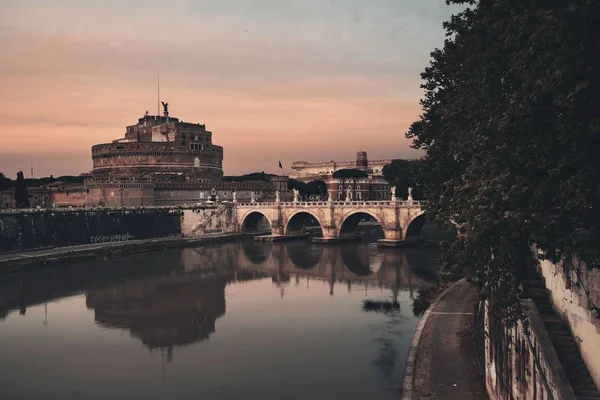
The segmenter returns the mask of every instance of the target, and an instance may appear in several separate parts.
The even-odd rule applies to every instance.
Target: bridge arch
[[[420,239],[422,229],[426,223],[426,219],[425,212],[421,210],[421,211],[414,215],[403,230],[403,236],[404,240],[411,240],[415,241]]]
[[[319,218],[313,213],[309,211],[305,210],[298,210],[289,215],[285,224],[284,230],[284,234],[287,235],[297,233],[303,233],[305,227],[307,222],[316,222],[322,231],[323,225]]]
[[[263,231],[272,231],[272,224],[267,215],[259,210],[253,210],[248,212],[243,216],[241,220],[240,229],[242,233],[254,233]]]
[[[341,237],[349,235],[355,231],[358,225],[364,218],[366,216],[377,222],[383,231],[385,227],[380,218],[373,213],[367,210],[352,210],[344,215],[339,224],[337,229],[338,237]]]

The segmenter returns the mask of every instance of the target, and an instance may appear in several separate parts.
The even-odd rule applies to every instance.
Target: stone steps
[[[567,325],[554,311],[550,299],[549,295],[540,277],[531,273],[524,281],[524,294],[533,300],[539,312],[558,357],[566,373],[568,379],[578,399],[583,400],[600,400],[600,394],[593,381],[585,363],[582,359],[575,341]]]

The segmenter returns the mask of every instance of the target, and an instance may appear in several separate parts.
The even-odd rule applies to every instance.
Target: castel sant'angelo
[[[232,200],[234,196],[239,200],[250,200],[253,195],[256,199],[272,197],[275,190],[287,191],[287,176],[275,177],[269,182],[259,181],[227,182],[223,180],[223,147],[213,144],[212,132],[208,131],[205,125],[185,122],[169,115],[168,104],[163,102],[164,115],[150,115],[146,113],[135,125],[127,126],[124,137],[114,140],[110,143],[99,144],[92,147],[93,170],[92,177],[86,180],[84,184],[86,195],[85,205],[90,206],[180,205],[185,204],[193,204],[210,200]]]
[[[135,124],[126,128],[125,136],[110,143],[92,146],[93,174],[96,179],[105,181],[135,178],[139,180],[170,181],[176,180],[192,182],[217,181],[222,179],[223,147],[212,144],[212,133],[206,130],[205,125],[181,122],[178,118],[170,117],[168,111],[168,104],[164,103],[164,116],[154,116],[147,113]]]
[[[239,201],[266,200],[274,198],[276,189],[286,193],[288,176],[276,176],[267,181],[223,181],[223,148],[212,143],[212,133],[202,124],[185,122],[169,115],[168,103],[163,103],[163,115],[150,115],[146,113],[135,125],[127,126],[123,137],[108,143],[93,145],[92,150],[93,170],[83,184],[68,184],[58,181],[40,188],[31,199],[32,203],[43,207],[128,206],[192,205],[209,201],[232,201],[234,197]]]

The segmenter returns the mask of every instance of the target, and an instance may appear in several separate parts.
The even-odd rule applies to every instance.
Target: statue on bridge
[[[408,195],[407,202],[410,204],[412,204],[413,200],[412,193],[412,189],[413,191],[412,187],[409,187],[408,190]]]
[[[351,202],[351,189],[349,186],[346,190],[346,197],[345,201],[347,202]]]
[[[251,194],[251,203],[255,203],[256,201],[256,196],[254,191],[252,191]]]
[[[327,190],[328,194],[328,202],[330,202],[330,204],[333,200],[332,195],[332,191],[329,187]]]
[[[294,203],[298,202],[299,196],[299,191],[297,189],[293,189],[293,194],[294,196],[293,201]]]
[[[279,203],[280,201],[280,192],[281,191],[277,190],[275,192],[275,199],[276,203]]]
[[[392,186],[390,190],[391,196],[390,198],[392,202],[396,202],[397,201],[396,196],[396,187],[394,186]]]
[[[233,192],[232,190],[232,201],[233,203],[237,203],[236,193],[235,189]]]

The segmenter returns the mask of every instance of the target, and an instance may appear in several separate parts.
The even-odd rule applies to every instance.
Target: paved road
[[[473,347],[473,307],[477,300],[476,290],[466,280],[457,284],[443,296],[431,312],[423,330],[417,351],[414,382],[414,399],[427,399],[488,400],[482,375],[477,363]]]

